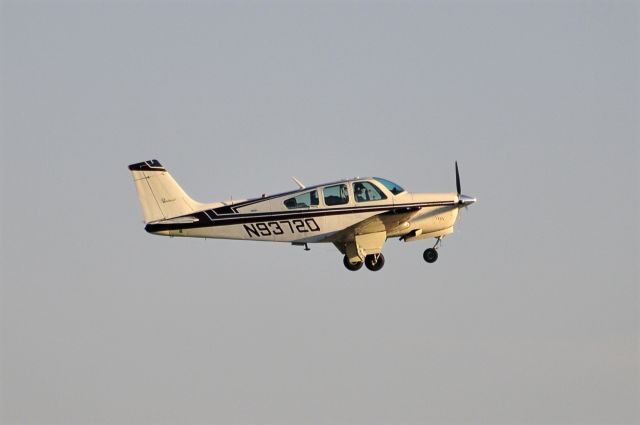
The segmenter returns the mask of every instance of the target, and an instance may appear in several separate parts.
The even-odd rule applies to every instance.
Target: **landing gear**
[[[362,268],[363,264],[371,271],[377,271],[381,269],[384,265],[385,260],[383,255],[381,254],[371,254],[366,256],[364,262],[360,262],[352,263],[346,255],[343,258],[343,263],[346,268],[351,271],[356,271]]]
[[[426,249],[423,254],[423,258],[427,263],[431,263],[435,262],[438,258],[438,254],[437,250],[442,240],[442,236],[437,238],[435,245],[431,248]]]
[[[343,263],[346,268],[351,271],[356,271],[363,267],[363,262],[361,262],[351,263],[346,255],[343,258]]]
[[[429,263],[431,263],[435,262],[438,258],[438,253],[436,249],[432,248],[429,248],[424,251],[423,256],[424,260]]]
[[[365,259],[365,264],[368,269],[372,271],[377,271],[381,269],[384,265],[385,259],[384,261],[384,256],[380,253],[378,254],[371,254],[366,256]]]

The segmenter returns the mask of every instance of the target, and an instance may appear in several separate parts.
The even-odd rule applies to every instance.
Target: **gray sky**
[[[639,208],[640,22],[638,5],[630,2],[353,3],[173,2],[1,2],[0,227],[0,421],[4,424],[625,424],[640,423]],[[310,184],[357,175],[383,175],[414,191],[455,191],[453,160],[460,161],[463,192],[479,198],[443,245],[438,262],[428,266],[420,255],[432,242],[386,243],[386,267],[378,273],[345,271],[338,251],[331,245],[313,245],[310,253],[289,245],[156,237],[146,234],[127,164],[157,157],[196,200],[209,201],[252,196],[295,188],[291,174]]]

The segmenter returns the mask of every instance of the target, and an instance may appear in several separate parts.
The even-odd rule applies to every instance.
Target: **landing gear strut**
[[[431,248],[426,249],[423,254],[423,257],[426,262],[431,263],[435,262],[438,258],[438,254],[437,250],[442,241],[442,237],[438,237],[435,245]]]
[[[384,265],[385,260],[383,255],[384,254],[381,253],[377,254],[371,254],[366,256],[365,259],[365,264],[368,269],[372,271],[377,271],[381,269]]]
[[[348,257],[345,255],[343,258],[343,263],[346,268],[351,271],[356,271],[363,267],[363,262],[359,262],[353,263],[350,262]]]

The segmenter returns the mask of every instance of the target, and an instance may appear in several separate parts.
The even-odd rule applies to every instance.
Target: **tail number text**
[[[320,231],[320,227],[312,217],[307,219],[301,219],[277,221],[263,222],[243,225],[245,230],[250,237],[262,237],[274,235],[282,235],[287,231],[291,233],[297,233],[316,232]]]

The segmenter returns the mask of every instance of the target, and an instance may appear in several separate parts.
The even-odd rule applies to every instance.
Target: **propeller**
[[[460,181],[458,165],[457,161],[455,161],[456,182],[457,194],[460,195],[461,195],[461,185]]]
[[[466,207],[476,202],[476,198],[461,194],[461,185],[458,164],[456,160],[455,162],[456,182],[456,186],[458,198],[458,205]]]

